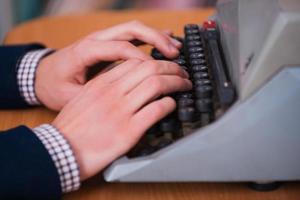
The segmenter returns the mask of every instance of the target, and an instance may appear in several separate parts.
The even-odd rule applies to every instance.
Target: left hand
[[[47,107],[53,110],[61,110],[63,106],[69,102],[82,88],[87,81],[86,78],[86,73],[89,67],[102,61],[113,61],[133,59],[148,60],[153,59],[128,41],[136,39],[152,45],[158,49],[167,57],[171,58],[178,55],[178,48],[180,48],[181,44],[166,33],[149,27],[137,21],[133,21],[122,24],[103,30],[93,33],[74,43],[42,59],[36,71],[35,90],[38,99]]]

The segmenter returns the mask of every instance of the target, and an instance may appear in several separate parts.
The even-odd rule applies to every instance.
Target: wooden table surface
[[[120,23],[135,19],[140,20],[147,24],[157,28],[173,30],[176,35],[183,35],[183,24],[192,23],[200,23],[214,13],[213,9],[206,9],[204,10],[168,11],[105,11],[83,15],[52,17],[53,18],[43,18],[20,25],[14,28],[7,36],[5,40],[5,44],[12,44],[34,42],[40,42],[52,48],[60,48],[71,43],[90,32],[101,29]],[[64,199],[77,200],[75,199],[87,200],[98,199],[113,200],[117,199],[140,200],[153,200],[159,199],[170,200],[174,199],[183,200],[193,200],[197,199],[202,200],[255,200],[259,199],[268,200],[300,200],[300,183],[298,182],[284,184],[281,188],[275,191],[262,193],[250,190],[243,183],[133,183],[106,183],[102,181],[100,175],[83,183],[81,189],[75,192],[65,195]],[[33,127],[39,124],[44,123],[51,122],[57,113],[41,108],[35,108],[33,109],[0,111],[0,130],[2,130],[23,124]]]

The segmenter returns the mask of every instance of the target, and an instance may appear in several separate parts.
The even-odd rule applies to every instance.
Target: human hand
[[[154,124],[174,110],[176,106],[175,101],[170,97],[166,97],[158,98],[164,95],[178,91],[190,90],[192,85],[188,79],[188,74],[177,65],[171,62],[150,60],[146,61],[135,59],[130,59],[109,71],[100,75],[86,83],[75,98],[72,99],[62,110],[52,124],[60,131],[69,142],[72,148],[80,169],[81,181],[97,173],[118,157],[125,153],[138,142],[144,132]]]
[[[177,41],[171,38],[167,33],[159,31],[144,25],[136,20],[131,22],[122,24],[103,30],[93,33],[78,41],[42,59],[36,71],[35,90],[38,99],[47,107],[53,110],[59,110],[78,93],[80,92],[86,82],[86,73],[89,67],[102,61],[113,61],[133,59],[134,58],[142,60],[151,60],[152,58],[130,43],[131,40],[137,39],[152,45],[158,49],[166,56],[170,58],[175,57],[178,53],[178,49],[181,44]]]

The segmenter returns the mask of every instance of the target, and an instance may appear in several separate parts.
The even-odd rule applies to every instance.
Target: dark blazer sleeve
[[[33,132],[28,128],[23,125],[5,132],[0,132],[0,199],[61,199],[61,190],[59,176],[55,166],[51,158],[46,149]]]
[[[21,108],[28,107],[28,104],[24,100],[19,91],[17,80],[17,67],[18,62],[28,51],[40,49],[44,48],[44,46],[39,44],[32,44],[28,45],[18,45],[4,46],[0,46],[0,108]]]

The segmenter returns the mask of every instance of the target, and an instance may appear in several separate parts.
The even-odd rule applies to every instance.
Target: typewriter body
[[[112,163],[103,174],[106,181],[134,182],[215,181],[251,181],[255,182],[270,181],[300,180],[300,2],[296,0],[223,0],[218,2],[216,15],[202,25],[186,25],[185,30],[185,35],[182,41],[184,46],[181,54],[175,61],[188,71],[194,84],[193,92],[174,94],[177,104],[177,109],[173,114],[176,118],[168,117],[160,122],[153,129],[148,131],[143,139],[131,152]],[[158,59],[163,59],[162,55],[153,50],[152,55]],[[166,140],[157,139],[149,142],[155,133]],[[169,122],[164,126],[165,121]]]

